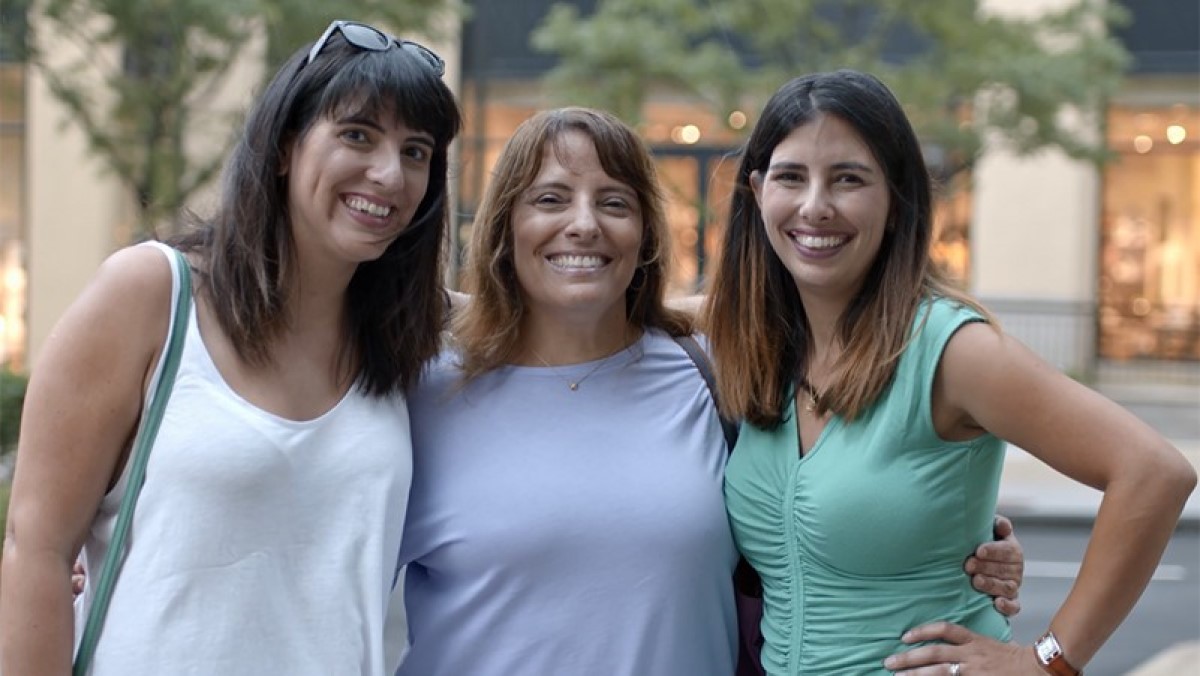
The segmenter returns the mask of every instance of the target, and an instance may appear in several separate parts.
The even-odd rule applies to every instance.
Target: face
[[[832,115],[821,115],[797,128],[774,148],[766,173],[754,172],[751,181],[771,246],[791,274],[802,294],[820,294],[847,303],[861,286],[881,246],[889,209],[889,193],[885,174],[865,142],[849,124]]]
[[[512,217],[515,271],[531,316],[546,313],[560,317],[568,315],[587,320],[606,319],[625,322],[625,294],[637,266],[643,230],[642,215],[635,190],[604,173],[591,138],[580,132],[567,132],[545,148],[540,170],[530,187],[519,198]]]
[[[411,221],[428,185],[434,142],[429,134],[411,129],[391,115],[376,119],[348,114],[318,120],[292,148],[286,164],[293,234],[300,256],[353,265],[378,258]]]

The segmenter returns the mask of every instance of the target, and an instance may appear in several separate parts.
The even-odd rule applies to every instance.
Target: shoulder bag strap
[[[727,445],[728,452],[732,453],[738,437],[739,428],[737,423],[720,414],[720,410],[715,378],[707,355],[693,336],[688,335],[684,336],[673,336],[674,340],[682,347],[701,374],[707,385],[711,396],[718,409],[720,423]]]
[[[171,249],[175,259],[172,269],[177,289],[175,307],[164,353],[162,371],[140,423],[131,454],[127,487],[122,498],[112,537],[97,580],[95,594],[90,608],[73,668],[73,676],[82,676],[87,673],[102,627],[114,584],[125,554],[126,542],[136,503],[145,479],[145,472],[152,445],[159,429],[178,369],[190,314],[192,291],[190,268],[184,255],[177,250]]]

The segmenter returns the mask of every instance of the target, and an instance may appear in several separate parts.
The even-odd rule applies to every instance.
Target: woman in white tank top
[[[461,126],[459,109],[442,76],[445,64],[428,49],[360,24],[336,22],[284,64],[255,103],[228,163],[218,212],[171,243],[186,254],[196,286],[180,369],[150,460],[124,561],[90,673],[384,674],[383,627],[412,475],[404,394],[437,347],[446,299],[439,285],[447,209],[447,147]],[[172,254],[139,245],[114,253],[61,320],[41,353],[28,389],[0,580],[0,669],[7,674],[66,674],[72,663],[72,593],[66,582],[82,547],[90,581],[109,541],[130,443],[163,347],[172,303]]]

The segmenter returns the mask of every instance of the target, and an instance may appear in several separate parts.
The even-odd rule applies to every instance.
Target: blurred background
[[[0,519],[27,375],[54,323],[104,258],[118,247],[176,228],[183,207],[204,214],[211,206],[222,161],[248,100],[280,63],[337,17],[365,21],[432,46],[449,64],[446,77],[465,109],[468,124],[456,148],[452,261],[456,261],[495,158],[514,127],[538,109],[567,104],[603,106],[635,125],[654,151],[667,195],[676,259],[673,292],[699,292],[721,237],[737,153],[767,96],[792,75],[847,66],[877,73],[897,93],[916,125],[939,189],[934,255],[956,281],[994,311],[1005,327],[1058,368],[1127,406],[1172,439],[1196,463],[1200,457],[1200,2],[1178,0],[550,0],[0,0]],[[1016,448],[1005,478],[1004,504],[1024,516],[1070,512],[1084,531],[1094,495],[1045,505],[1044,496],[1076,495],[1028,467]],[[1181,617],[1173,622],[1183,638],[1200,640],[1200,594],[1187,591]],[[1195,590],[1200,549],[1194,537],[1179,544],[1189,590]],[[1113,674],[1175,641],[1137,648]],[[1180,527],[1195,534],[1197,517]]]

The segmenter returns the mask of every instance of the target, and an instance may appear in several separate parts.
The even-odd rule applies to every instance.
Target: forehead
[[[598,174],[610,178],[602,167],[594,141],[585,133],[575,130],[568,130],[546,141],[543,146],[540,165],[536,180],[549,176],[574,175],[578,176]]]
[[[796,162],[816,165],[837,163],[851,160],[874,167],[876,163],[872,150],[854,127],[839,117],[826,114],[821,114],[796,127],[773,149],[770,163],[787,162]]]

